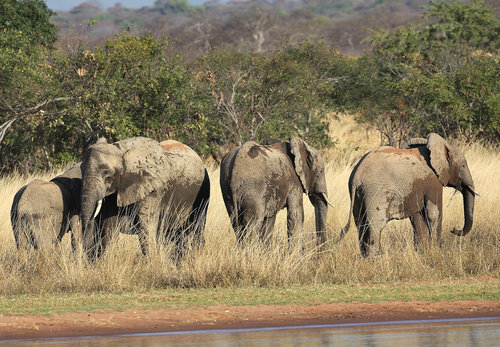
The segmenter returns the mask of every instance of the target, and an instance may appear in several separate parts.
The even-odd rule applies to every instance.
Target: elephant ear
[[[290,141],[290,146],[291,152],[294,156],[293,161],[295,170],[298,176],[303,187],[304,192],[307,194],[309,193],[311,180],[311,172],[310,168],[311,162],[311,158],[314,152],[314,149],[308,145],[302,140],[296,137],[291,137],[289,143]]]
[[[433,133],[430,133],[427,138],[427,147],[430,152],[430,162],[432,167],[437,175],[439,180],[443,185],[443,186],[447,186],[450,179],[450,157],[451,155],[449,146],[443,138],[437,134]]]
[[[120,179],[117,195],[117,206],[126,206],[141,200],[154,191],[160,189],[165,186],[165,169],[164,167],[166,160],[163,150],[156,141],[152,141],[141,144],[141,146],[133,147],[126,151],[123,155],[123,173]]]

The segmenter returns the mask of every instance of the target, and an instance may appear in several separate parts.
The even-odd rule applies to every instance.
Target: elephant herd
[[[138,235],[142,253],[146,255],[156,242],[173,242],[178,255],[182,256],[188,238],[202,243],[210,195],[210,182],[208,172],[199,156],[188,146],[173,140],[159,142],[141,136],[110,143],[102,138],[84,152],[83,161],[50,181],[35,180],[22,188],[15,195],[11,210],[11,221],[17,249],[39,248],[43,243],[57,243],[70,230],[73,250],[82,249],[90,259],[100,258],[116,230]],[[433,234],[438,245],[441,239],[443,186],[453,187],[462,193],[464,204],[464,229],[451,231],[457,235],[464,236],[472,229],[475,191],[474,184],[464,155],[438,135],[432,132],[427,138],[412,138],[402,149],[386,146],[378,148],[364,155],[355,166],[349,178],[350,209],[347,225],[341,230],[341,240],[349,229],[351,213],[356,224],[360,249],[363,256],[368,256],[371,249],[380,249],[380,232],[390,220],[410,218],[414,231],[415,246],[426,246]],[[326,241],[326,220],[329,203],[325,173],[325,163],[318,151],[299,138],[292,136],[288,142],[268,141],[264,144],[249,142],[231,150],[223,157],[220,167],[220,183],[223,199],[237,239],[242,242],[250,228],[256,230],[262,241],[266,241],[273,230],[277,212],[287,207],[287,237],[301,233],[304,224],[303,193],[307,194],[314,208],[317,240],[320,245]]]

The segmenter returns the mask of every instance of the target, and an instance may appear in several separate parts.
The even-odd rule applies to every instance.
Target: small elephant
[[[71,233],[71,242],[74,253],[82,246],[80,215],[81,211],[80,207],[82,182],[81,163],[78,163],[62,174],[54,178],[49,182],[37,179],[20,189],[15,195],[11,209],[11,222],[17,249],[28,249],[31,245],[37,250],[41,243],[48,244],[59,243],[67,231]],[[100,212],[96,218],[95,232],[101,234],[108,234],[104,230],[114,226],[117,221],[118,209],[116,205],[116,193],[114,198],[110,197],[103,205]]]
[[[210,194],[210,183],[208,174],[200,157],[189,147],[176,141],[171,140],[160,142],[144,137],[134,137],[110,144],[103,138],[86,151],[82,165],[83,178],[81,199],[84,246],[87,255],[92,258],[99,256],[97,252],[100,244],[102,254],[104,246],[101,241],[108,235],[98,235],[93,232],[92,224],[94,217],[98,214],[102,204],[111,198],[115,200],[121,214],[132,216],[138,234],[142,253],[147,255],[150,244],[150,236],[156,235],[160,238],[172,238],[176,240],[178,252],[182,252],[179,246],[189,234],[194,233],[195,240],[200,240],[205,223]]]
[[[436,243],[440,245],[442,222],[442,204],[443,186],[453,187],[462,193],[464,204],[464,230],[452,229],[452,233],[461,236],[466,235],[472,229],[475,193],[473,180],[464,155],[455,147],[450,145],[438,134],[430,133],[426,139],[420,138],[411,139],[407,144],[407,148],[399,149],[387,146],[381,147],[366,154],[355,166],[350,176],[348,184],[351,202],[348,221],[341,233],[340,240],[344,237],[349,228],[352,213],[359,233],[359,245],[363,256],[369,256],[370,247],[380,248],[380,232],[390,220],[410,218],[414,231],[415,245],[427,246],[432,234],[436,234]]]
[[[242,241],[246,229],[250,226],[255,227],[259,233],[261,240],[266,240],[273,229],[277,212],[287,207],[287,228],[288,240],[295,233],[302,231],[304,218],[303,205],[303,193],[307,194],[315,209],[317,238],[319,242],[326,242],[325,228],[328,206],[327,188],[326,184],[324,163],[317,150],[302,140],[296,137],[292,137],[289,142],[277,142],[271,141],[269,145],[260,145],[251,141],[233,149],[225,155],[221,163],[220,181],[224,202],[238,240]]]
[[[21,188],[15,195],[11,209],[11,222],[17,249],[28,249],[31,245],[36,249],[43,244],[59,243],[66,232],[72,231],[71,238],[72,248],[76,250],[81,239],[81,227],[79,222],[81,179],[80,163],[48,182],[38,179]]]

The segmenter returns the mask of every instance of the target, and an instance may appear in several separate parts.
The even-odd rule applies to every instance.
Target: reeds
[[[500,156],[497,149],[477,145],[461,147],[468,160],[479,196],[476,200],[474,225],[470,235],[458,237],[448,232],[454,227],[463,227],[462,197],[449,188],[445,189],[443,208],[443,244],[441,248],[431,248],[425,251],[416,251],[413,246],[413,235],[409,221],[391,221],[382,232],[382,252],[365,259],[360,254],[357,241],[357,234],[352,223],[351,230],[343,241],[337,243],[340,230],[346,223],[349,209],[348,179],[353,163],[368,150],[378,145],[378,135],[371,130],[355,129],[356,124],[343,120],[332,122],[332,136],[341,138],[336,148],[325,153],[329,197],[336,207],[330,208],[327,220],[328,243],[319,249],[315,242],[314,209],[304,195],[305,217],[304,233],[295,237],[294,241],[288,246],[286,234],[286,213],[282,210],[278,215],[274,232],[268,246],[259,242],[258,238],[247,240],[244,246],[237,243],[220,193],[218,168],[210,167],[211,195],[203,246],[190,245],[185,256],[180,260],[175,259],[172,243],[146,257],[141,254],[137,236],[116,233],[102,258],[94,264],[72,254],[69,234],[63,238],[61,244],[31,252],[17,252],[10,224],[9,213],[13,196],[20,187],[35,178],[11,175],[0,179],[0,194],[3,198],[0,204],[0,294],[42,293],[51,291],[76,292],[108,291],[113,292],[173,287],[286,286],[301,284],[378,282],[395,281],[420,281],[485,276],[500,277],[500,185],[496,176],[500,169]],[[56,173],[47,173],[36,178],[49,179]]]

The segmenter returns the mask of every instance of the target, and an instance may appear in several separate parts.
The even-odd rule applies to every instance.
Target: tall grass
[[[467,237],[458,237],[448,232],[454,227],[463,227],[463,209],[461,194],[455,194],[451,188],[445,188],[443,211],[443,247],[417,252],[413,246],[413,235],[408,221],[391,221],[382,232],[382,252],[366,259],[361,257],[354,227],[342,242],[337,242],[340,230],[347,221],[349,202],[347,183],[352,166],[366,151],[379,145],[378,133],[369,129],[360,129],[348,117],[331,122],[331,137],[339,139],[336,147],[324,154],[328,162],[326,172],[330,199],[336,207],[329,210],[327,222],[328,245],[317,249],[314,239],[314,209],[304,195],[305,215],[304,233],[297,236],[289,247],[286,241],[286,211],[279,212],[271,242],[267,247],[256,240],[249,240],[243,248],[236,241],[221,197],[218,168],[209,167],[212,189],[203,246],[190,248],[186,257],[179,261],[173,259],[171,245],[146,257],[141,254],[137,236],[117,233],[102,259],[93,265],[74,257],[71,251],[69,235],[65,236],[61,244],[34,252],[20,253],[16,251],[8,214],[16,190],[36,177],[6,176],[0,180],[0,252],[0,294],[41,293],[49,291],[74,292],[141,290],[172,287],[261,286],[287,286],[299,284],[437,280],[442,279],[487,276],[500,277],[500,235],[499,231],[500,203],[500,187],[495,176],[500,170],[500,155],[496,149],[475,145],[463,147],[480,196],[476,199],[474,228]],[[35,178],[49,179],[57,173],[46,173]]]

